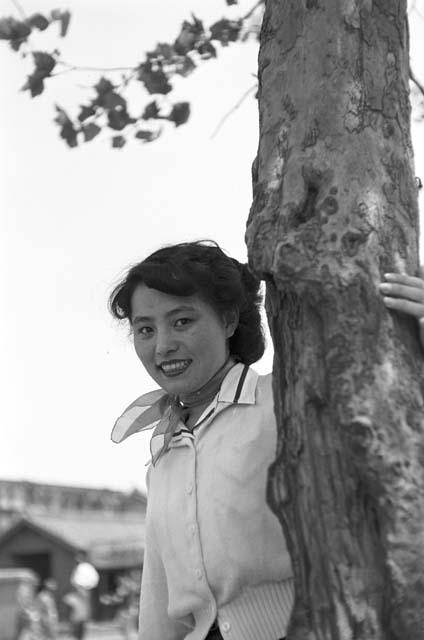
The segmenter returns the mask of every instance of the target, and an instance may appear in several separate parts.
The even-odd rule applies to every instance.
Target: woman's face
[[[212,307],[196,295],[184,297],[167,294],[140,284],[135,288],[131,301],[132,315],[131,319],[136,353],[150,376],[168,393],[183,396],[202,388],[224,363],[228,356],[228,339],[233,333],[236,327],[236,321],[227,322],[220,318]]]

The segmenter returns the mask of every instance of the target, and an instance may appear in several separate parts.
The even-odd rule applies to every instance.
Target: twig
[[[410,80],[414,83],[421,93],[424,98],[424,85],[422,85],[413,72],[411,68],[410,68],[409,72],[409,76]]]
[[[23,8],[18,1],[19,0],[11,0],[13,5],[15,6],[16,10],[20,13],[21,17],[25,20],[27,19],[27,16]]]
[[[242,104],[245,100],[251,93],[257,89],[257,83],[247,90],[239,100],[223,117],[218,124],[212,135],[210,139],[214,138],[220,130],[225,122]]]
[[[57,63],[67,67],[67,72],[74,71],[93,71],[97,72],[97,71],[101,72],[134,71],[136,67],[111,67],[107,68],[97,67],[82,66],[72,65],[61,60]]]
[[[241,18],[243,21],[248,19],[256,10],[259,6],[265,4],[265,0],[260,0]]]

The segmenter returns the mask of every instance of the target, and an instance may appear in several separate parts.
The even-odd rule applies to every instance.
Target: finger
[[[399,311],[415,317],[421,320],[424,319],[424,304],[421,304],[400,298],[384,297],[383,301],[387,308],[391,310]]]
[[[424,279],[420,277],[411,276],[406,274],[392,273],[385,273],[384,277],[387,282],[391,282],[395,283],[404,284],[408,286],[413,286],[424,289]],[[423,278],[424,276],[424,268],[423,270]]]
[[[402,284],[386,283],[381,283],[379,286],[380,291],[385,295],[402,298],[421,303],[424,303],[424,288],[418,288],[414,286],[407,286]]]

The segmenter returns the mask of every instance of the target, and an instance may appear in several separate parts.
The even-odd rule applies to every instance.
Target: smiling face
[[[212,307],[196,295],[184,297],[167,294],[140,284],[135,288],[131,300],[131,319],[136,353],[150,376],[168,393],[178,395],[182,397],[197,390],[207,383],[228,358],[228,339],[233,333],[237,324],[236,320],[226,321],[222,320]]]

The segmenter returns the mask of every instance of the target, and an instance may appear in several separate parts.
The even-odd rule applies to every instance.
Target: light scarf
[[[161,456],[168,450],[169,444],[176,430],[179,423],[187,414],[189,409],[211,402],[218,392],[225,377],[229,371],[236,363],[234,359],[229,357],[221,368],[199,389],[182,397],[166,393],[162,388],[142,395],[129,405],[115,423],[111,436],[113,442],[119,443],[134,433],[147,430],[155,427],[150,444],[152,462],[154,466]]]

